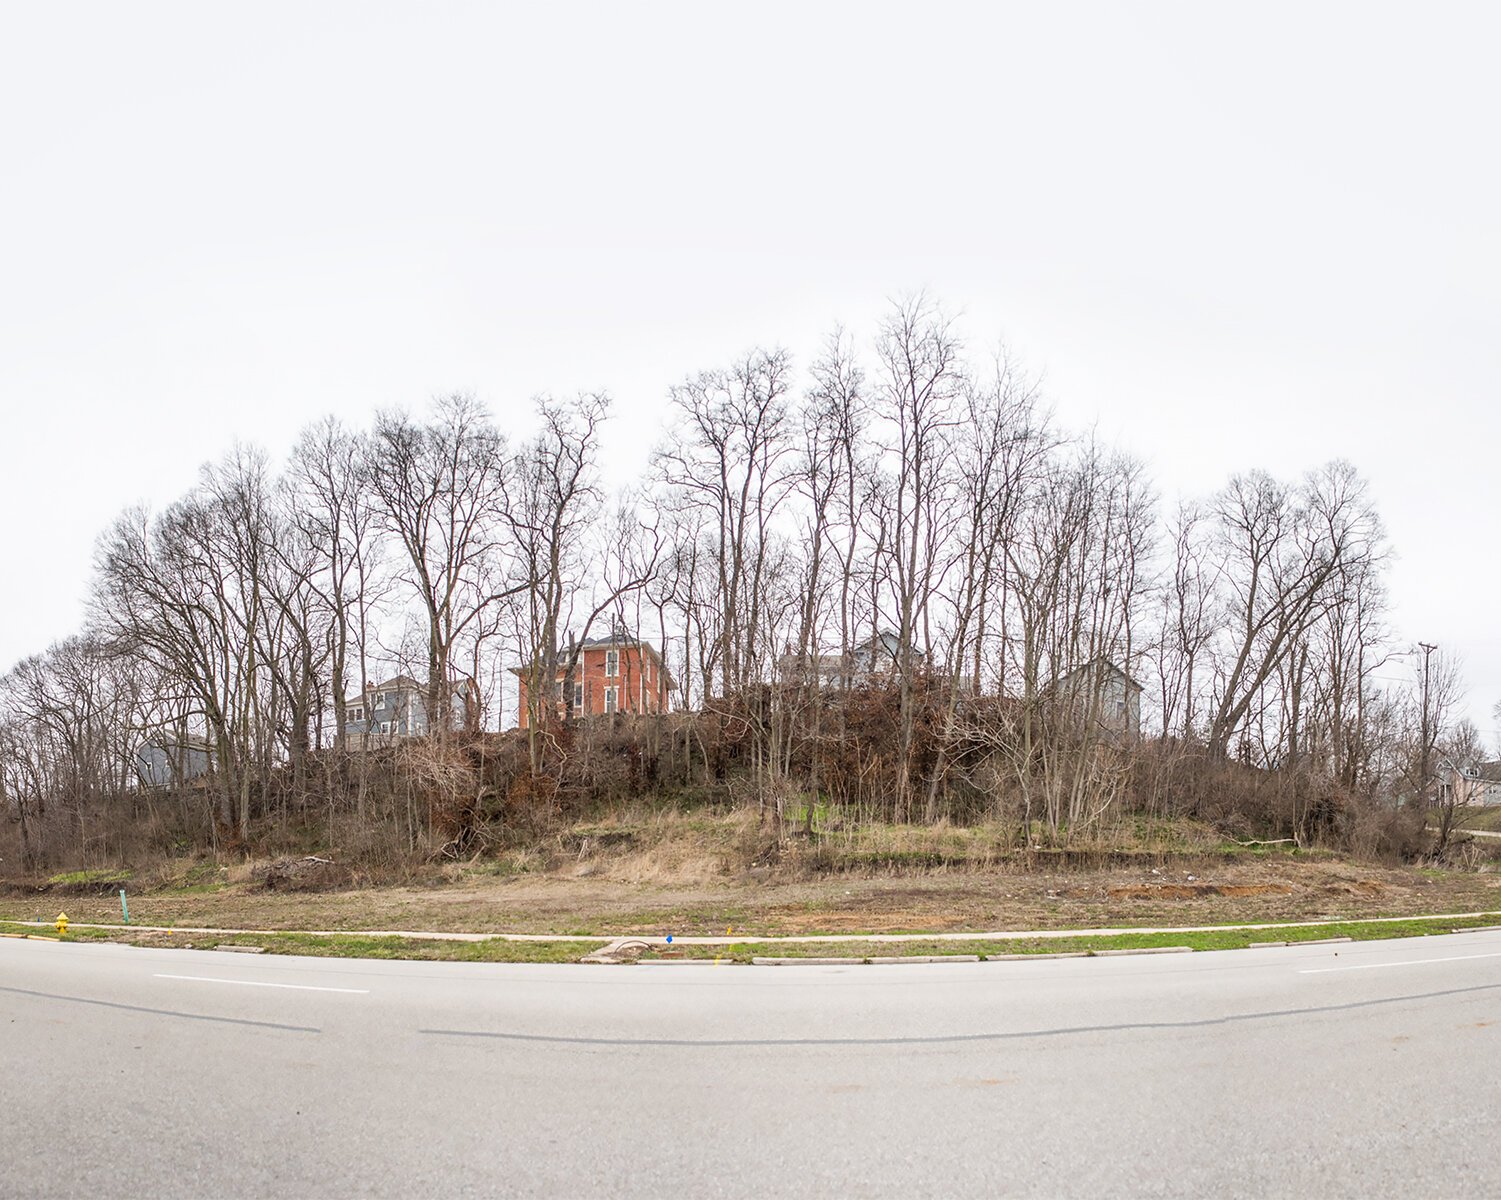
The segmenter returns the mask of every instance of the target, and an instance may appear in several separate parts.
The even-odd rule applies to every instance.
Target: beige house
[[[1458,807],[1476,806],[1483,807],[1501,805],[1501,762],[1458,764],[1446,761],[1439,766],[1437,802],[1442,805],[1453,804]]]

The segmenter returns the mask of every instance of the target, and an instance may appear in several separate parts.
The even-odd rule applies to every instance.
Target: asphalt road
[[[403,1196],[1108,1195],[1501,1196],[1501,932],[1451,937],[1216,953],[1002,963],[831,967],[521,966],[323,960],[0,940],[0,1196]]]

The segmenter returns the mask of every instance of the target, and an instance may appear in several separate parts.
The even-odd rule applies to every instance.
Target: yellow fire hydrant
[[[55,923],[59,936],[66,935],[68,924],[68,918],[66,913],[60,913]]]

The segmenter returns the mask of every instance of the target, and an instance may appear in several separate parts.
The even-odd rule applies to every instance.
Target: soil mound
[[[310,855],[299,859],[279,859],[256,869],[251,875],[266,891],[299,891],[306,892],[335,890],[352,884],[352,876],[348,868],[322,857]]]

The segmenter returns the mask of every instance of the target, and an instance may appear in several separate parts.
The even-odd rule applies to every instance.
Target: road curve
[[[1493,1134],[1501,1103],[1501,932],[1418,939],[1179,955],[967,964],[766,968],[689,965],[586,967],[327,960],[0,940],[0,1068],[6,1132],[0,1140],[0,1196],[390,1196],[1129,1195],[1448,1196],[1501,1194],[1501,1156]]]

